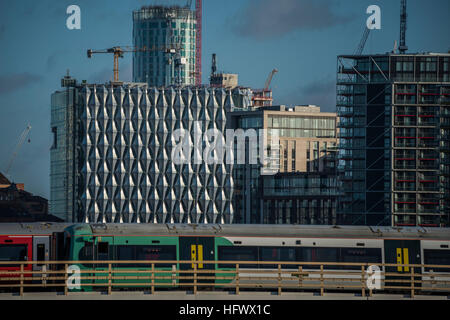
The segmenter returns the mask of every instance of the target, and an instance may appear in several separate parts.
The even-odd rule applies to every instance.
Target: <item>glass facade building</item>
[[[283,106],[258,107],[248,111],[236,111],[231,114],[233,121],[232,127],[246,130],[253,129],[257,130],[262,129],[267,129],[267,140],[273,135],[273,130],[277,130],[279,137],[279,150],[276,159],[280,173],[298,173],[300,177],[304,173],[328,172],[335,175],[337,144],[337,135],[336,114],[321,112],[319,107],[313,106],[297,106],[293,108],[287,108]],[[269,200],[274,201],[283,206],[282,201],[275,198],[263,200],[264,184],[268,184],[276,176],[264,174],[261,164],[248,164],[244,165],[236,164],[234,170],[235,191],[234,196],[235,223],[273,223],[283,221],[273,217],[269,208]],[[336,198],[332,198],[333,204],[324,204],[326,206],[336,207]],[[246,149],[247,157],[250,147],[247,143]],[[301,201],[301,192],[296,197]]]
[[[77,83],[67,75],[62,81],[63,90],[54,92],[51,97],[51,129],[53,140],[50,152],[50,159],[51,163],[50,168],[50,214],[69,222],[73,221],[74,194],[75,190],[74,177],[75,172],[74,168],[75,138],[74,130],[76,123],[75,106],[77,102],[77,91],[73,86]]]
[[[263,210],[265,213],[263,216],[263,223],[274,224],[316,224],[323,225],[336,224],[336,218],[337,198],[339,194],[337,181],[337,177],[335,173],[300,173],[280,173],[273,176],[262,176],[263,186]]]
[[[338,56],[337,103],[340,130],[339,139],[339,161],[338,170],[344,196],[339,198],[338,215],[338,222],[342,224],[407,226],[449,226],[449,219],[448,160],[448,107],[450,84],[449,74],[450,54],[390,54],[386,55]]]
[[[249,89],[237,88],[233,89],[213,88],[170,87],[157,89],[144,83],[77,84],[73,82],[66,91],[56,92],[52,99],[52,125],[57,127],[58,133],[55,137],[55,147],[52,151],[51,168],[52,175],[51,184],[54,206],[68,221],[94,223],[232,223],[234,214],[232,200],[234,185],[232,173],[233,165],[223,162],[208,164],[202,158],[199,164],[195,159],[197,149],[202,147],[202,141],[198,144],[195,132],[199,132],[201,140],[206,129],[214,129],[223,132],[228,127],[227,116],[235,107],[246,108],[252,98]],[[178,163],[172,158],[174,149],[181,142],[175,140],[174,131],[181,128],[190,146],[190,161]],[[70,149],[63,140],[68,138],[72,139]],[[67,100],[67,92],[75,100]]]
[[[151,86],[162,87],[176,84],[181,85],[195,85],[195,61],[196,27],[195,12],[187,8],[179,7],[147,6],[133,12],[133,43],[135,47],[148,49],[134,52],[133,57],[133,82],[146,82]]]

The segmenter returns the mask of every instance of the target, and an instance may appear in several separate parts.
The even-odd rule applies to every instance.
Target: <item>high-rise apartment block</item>
[[[337,106],[340,130],[339,139],[339,177],[342,183],[343,196],[339,197],[338,222],[344,224],[410,226],[449,226],[450,208],[449,178],[450,122],[450,54],[423,53],[415,54],[345,55],[338,57]]]
[[[236,164],[234,171],[235,193],[235,222],[240,223],[302,223],[324,223],[329,220],[331,224],[332,219],[310,219],[309,216],[314,215],[315,209],[321,207],[311,197],[307,185],[316,186],[317,174],[313,177],[312,173],[326,173],[333,177],[329,189],[334,190],[332,196],[336,201],[336,180],[335,174],[337,143],[336,113],[320,112],[320,108],[316,106],[298,106],[291,108],[284,106],[257,107],[246,111],[236,111],[232,113],[233,127],[246,130],[253,129],[266,129],[269,138],[276,129],[279,137],[279,154],[277,158],[279,165],[279,173],[265,176],[260,164]],[[319,183],[314,197],[325,197],[329,199],[331,193],[323,186],[321,192]],[[324,204],[334,209],[335,217],[335,204],[331,201]],[[301,220],[300,212],[302,205],[305,219]],[[272,210],[275,204],[279,210]],[[288,190],[291,183],[293,188]],[[248,153],[251,146],[247,146]],[[286,209],[290,212],[285,215]]]

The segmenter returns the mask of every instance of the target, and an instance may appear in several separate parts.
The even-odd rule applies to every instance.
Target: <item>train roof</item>
[[[450,240],[450,228],[399,227],[357,226],[299,225],[249,225],[227,224],[223,225],[217,224],[81,224],[72,226],[77,234],[112,235],[146,235],[150,234],[165,235],[192,236],[196,235],[201,236],[232,236],[265,237],[299,237],[322,238],[335,238],[398,239],[423,239]]]
[[[0,235],[42,235],[51,234],[54,232],[62,232],[69,226],[73,225],[73,223],[64,223],[42,222],[35,222],[31,223],[0,223]]]

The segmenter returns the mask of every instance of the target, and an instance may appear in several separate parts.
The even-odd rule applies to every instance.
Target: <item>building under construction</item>
[[[196,1],[196,10],[191,10],[190,0],[187,6],[183,7],[177,6],[146,6],[133,12],[133,40],[135,48],[146,48],[152,50],[140,50],[134,52],[133,61],[133,82],[145,82],[152,86],[159,87],[173,85],[201,85],[201,1]]]
[[[338,215],[340,224],[415,226],[450,226],[450,187],[449,176],[450,156],[450,54],[443,53],[403,54],[392,53],[373,55],[344,55],[338,57],[337,104],[337,112],[340,119],[339,170],[344,196],[339,198]]]

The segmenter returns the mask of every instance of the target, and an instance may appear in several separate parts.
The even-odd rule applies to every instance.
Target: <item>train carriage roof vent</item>
[[[105,230],[107,229],[107,225],[103,223],[98,223],[96,224],[91,224],[91,228],[94,229],[101,229]]]
[[[173,232],[178,233],[177,229],[175,225],[176,224],[166,224],[166,226],[169,232]]]
[[[371,231],[372,232],[376,234],[378,235],[376,236],[382,236],[383,234],[382,232],[378,227],[375,231],[370,225],[369,228]]]
[[[220,233],[222,231],[222,227],[218,224],[214,224],[216,225],[212,225],[213,230],[215,230],[215,233]]]

